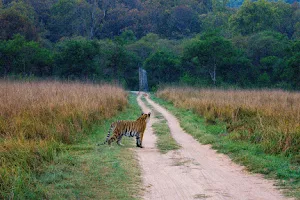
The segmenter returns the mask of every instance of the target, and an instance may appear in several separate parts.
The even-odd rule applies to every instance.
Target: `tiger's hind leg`
[[[110,137],[111,133],[112,130],[116,127],[116,123],[114,122],[113,122],[110,127],[110,128],[106,137],[106,139],[104,143],[98,143],[97,146],[106,144],[108,141]]]
[[[108,141],[108,145],[112,145],[110,144],[115,141],[117,139],[117,135],[113,135]]]

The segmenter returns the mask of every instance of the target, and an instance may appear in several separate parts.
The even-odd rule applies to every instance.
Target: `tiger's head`
[[[142,113],[141,115],[137,120],[137,121],[140,120],[145,121],[147,123],[150,119],[151,112],[147,113]]]

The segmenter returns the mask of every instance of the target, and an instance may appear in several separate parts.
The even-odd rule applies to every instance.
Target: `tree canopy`
[[[131,89],[138,89],[138,67],[147,68],[150,87],[155,88],[160,84],[174,83],[179,84],[209,85],[222,86],[233,85],[241,87],[271,87],[289,89],[300,89],[299,68],[300,10],[299,1],[275,1],[260,0],[256,1],[228,0],[221,1],[211,0],[179,0],[175,1],[167,0],[64,0],[0,0],[0,76],[7,76],[12,75],[46,77],[100,81],[116,81]]]

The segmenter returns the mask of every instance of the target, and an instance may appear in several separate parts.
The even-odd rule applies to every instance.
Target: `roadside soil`
[[[181,147],[179,150],[170,151],[166,154],[161,154],[156,147],[156,138],[151,127],[155,120],[152,116],[148,124],[144,135],[143,144],[144,148],[136,150],[142,170],[143,182],[143,199],[149,199],[153,200],[157,199],[174,200],[197,199],[206,199],[213,200],[217,199],[244,200],[271,200],[286,199],[274,185],[275,181],[264,179],[262,175],[248,173],[244,167],[238,165],[232,162],[229,157],[223,154],[219,154],[208,145],[202,145],[182,129],[177,119],[165,109],[150,99],[148,95],[145,95],[146,99],[153,108],[158,112],[162,114],[167,121],[172,136]],[[146,106],[141,100],[143,93],[137,96],[138,103],[144,113],[152,110]]]

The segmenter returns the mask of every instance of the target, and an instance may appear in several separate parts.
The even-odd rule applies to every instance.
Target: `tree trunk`
[[[216,67],[216,63],[214,60],[213,69],[209,71],[209,73],[213,82],[214,85],[216,85],[216,71],[217,65]]]
[[[213,76],[213,80],[215,86],[216,84],[216,63],[214,62]]]
[[[89,39],[93,39],[95,30],[96,21],[95,16],[95,14],[96,10],[95,12],[96,6],[96,0],[94,0],[92,7],[91,16],[91,21],[90,30],[90,34]]]

